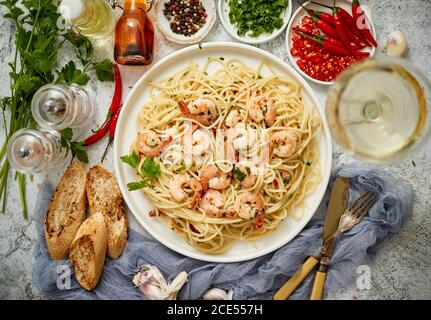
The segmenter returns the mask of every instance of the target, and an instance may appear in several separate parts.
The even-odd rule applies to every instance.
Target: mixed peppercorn
[[[180,34],[187,36],[192,36],[202,28],[206,22],[207,13],[201,1],[197,0],[171,0],[165,3],[164,14],[169,21],[171,30],[175,33]]]
[[[293,33],[293,45],[291,49],[292,56],[299,58],[296,62],[300,69],[313,78],[321,81],[330,82],[334,81],[339,74],[350,65],[365,57],[351,55],[347,56],[337,55],[330,52],[315,41],[307,37],[299,35],[302,32],[312,35],[319,36],[323,35],[312,18],[308,16],[304,16],[302,19],[301,24],[294,27],[299,33]]]

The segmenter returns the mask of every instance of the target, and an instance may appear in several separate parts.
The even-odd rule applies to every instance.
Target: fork
[[[348,207],[340,218],[339,226],[335,233],[327,240],[338,237],[342,233],[348,231],[361,221],[361,220],[368,212],[378,199],[378,195],[373,192],[367,191],[358,198]]]
[[[343,214],[340,218],[339,225],[334,234],[327,239],[321,249],[322,256],[311,293],[311,300],[320,300],[323,295],[324,284],[326,279],[326,273],[331,260],[332,251],[335,245],[336,238],[341,234],[349,230],[359,223],[364,216],[368,213],[372,206],[376,203],[378,196],[376,193],[368,191],[364,193],[357,199],[353,203],[348,206]]]

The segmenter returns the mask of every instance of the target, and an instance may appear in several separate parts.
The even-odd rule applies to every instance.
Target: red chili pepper
[[[344,29],[346,33],[350,40],[356,44],[358,46],[362,45],[362,43],[360,39],[345,25],[344,24]],[[366,46],[369,44],[365,45]]]
[[[279,184],[277,179],[274,179],[273,181],[275,189],[278,189],[279,188]]]
[[[323,32],[329,36],[335,38],[339,38],[339,35],[337,31],[332,26],[320,19],[314,16],[310,17],[312,18],[318,28]]]
[[[311,36],[300,31],[295,30],[296,33],[300,35],[310,39],[314,41],[321,46],[327,50],[328,52],[338,56],[349,56],[354,54],[343,47],[337,46],[333,44],[325,39],[320,39],[319,37],[315,36]]]
[[[363,16],[364,12],[358,0],[353,0],[352,5],[352,11],[353,19],[355,24],[358,28],[359,30],[370,43],[375,47],[377,47],[377,43],[370,30],[368,26],[367,25],[367,21],[365,16]],[[358,27],[359,19],[363,19],[362,18],[364,19],[364,23],[365,24],[360,27]]]
[[[357,51],[358,51],[368,46],[364,44],[359,44],[361,45],[353,45],[351,46],[352,50]]]
[[[366,38],[358,28],[354,19],[346,10],[340,7],[336,7],[334,2],[334,6],[332,7],[319,3],[313,2],[312,0],[312,3],[337,11],[341,19],[360,40],[366,44],[369,45],[369,43]]]
[[[104,152],[102,157],[101,162],[103,162],[107,154],[107,152],[114,139],[115,136],[115,132],[119,116],[122,108],[122,103],[118,108],[113,116],[110,121],[109,134],[109,140],[106,148]]]
[[[336,46],[346,49],[344,45],[340,40],[332,38],[326,35],[321,35],[317,36],[310,33],[305,32],[301,32],[305,35],[307,35],[311,37],[316,37],[333,45]]]
[[[305,7],[301,2],[297,1],[298,3],[311,17],[314,16],[323,21],[333,26],[335,23],[333,16],[327,13],[315,10],[308,8]]]
[[[353,51],[351,48],[350,40],[346,33],[344,26],[343,21],[339,12],[339,10],[334,7],[333,12],[334,19],[335,23],[335,28],[337,32],[339,37],[342,41],[344,45],[348,50],[352,52]]]
[[[109,130],[110,129],[111,119],[109,119],[99,130],[84,140],[84,145],[87,146],[94,144],[100,140]]]
[[[116,65],[115,63],[114,68],[115,88],[113,98],[109,109],[107,113],[106,118],[103,124],[102,124],[101,128],[103,128],[107,121],[115,114],[119,107],[121,103],[123,87],[122,84],[121,74],[119,68],[117,64]],[[96,132],[100,130],[99,128]]]

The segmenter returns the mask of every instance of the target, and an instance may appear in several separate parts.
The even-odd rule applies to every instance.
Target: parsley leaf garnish
[[[151,180],[158,178],[161,174],[160,165],[152,159],[146,158],[144,161],[140,174],[143,179],[139,181],[135,182],[128,183],[127,187],[129,191],[137,190],[151,186]],[[136,169],[140,163],[140,159],[138,154],[135,151],[131,154],[120,157],[121,161],[129,165],[133,168]]]
[[[173,171],[175,174],[181,173],[185,171],[186,167],[187,166],[183,165],[182,166],[178,168]]]
[[[235,167],[233,169],[233,173],[234,173],[237,180],[241,182],[246,178],[246,175],[239,169]]]
[[[144,180],[140,180],[142,181],[127,183],[128,191],[133,191],[148,187],[150,185]]]
[[[129,165],[133,168],[135,169],[138,165],[140,160],[139,157],[139,156],[134,150],[133,153],[131,155],[127,155],[120,157],[121,161]]]
[[[142,169],[142,175],[151,179],[153,179],[158,178],[161,174],[160,165],[152,159],[149,158],[145,159]]]

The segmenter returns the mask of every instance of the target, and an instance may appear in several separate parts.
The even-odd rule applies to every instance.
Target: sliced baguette
[[[70,260],[74,268],[76,278],[82,287],[87,290],[91,290],[97,285],[103,270],[107,247],[107,230],[103,214],[99,213],[95,213],[83,222],[76,235],[70,247]]]
[[[108,170],[98,165],[96,165],[89,170],[87,177],[87,183],[86,188],[88,201],[91,214],[100,212],[104,215],[107,226],[108,236],[108,256],[113,259],[118,258],[122,253],[127,242],[127,217],[124,202],[119,187],[115,178]]]
[[[86,213],[86,171],[82,163],[78,161],[74,161],[68,168],[61,179],[57,187],[49,206],[45,220],[45,237],[49,253],[52,259],[59,260],[64,259],[67,255],[71,244],[82,222],[84,221]]]

